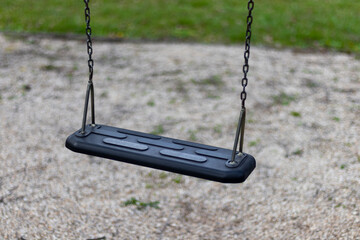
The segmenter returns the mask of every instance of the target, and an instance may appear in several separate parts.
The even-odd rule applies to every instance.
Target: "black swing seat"
[[[231,159],[232,150],[180,140],[124,129],[101,125],[87,125],[83,134],[80,129],[68,137],[66,141],[66,147],[75,152],[91,155],[134,164],[153,168],[177,173],[224,183],[237,183],[244,182],[256,166],[254,157],[245,153],[236,156],[236,166],[230,166],[226,163]]]

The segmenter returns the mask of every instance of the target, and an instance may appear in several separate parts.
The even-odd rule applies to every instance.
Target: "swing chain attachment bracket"
[[[234,168],[239,166],[246,155],[243,151],[244,133],[245,129],[246,109],[245,107],[242,107],[239,118],[235,137],[233,149],[231,159],[227,161],[225,165],[230,168]],[[237,152],[237,148],[239,145],[239,152]]]
[[[225,165],[230,168],[234,168],[239,166],[243,161],[246,155],[243,151],[244,134],[245,128],[245,123],[246,113],[245,102],[247,97],[246,88],[248,84],[248,80],[247,76],[249,69],[250,47],[251,37],[252,33],[251,31],[251,27],[253,20],[252,12],[254,8],[254,0],[248,0],[248,15],[246,20],[247,26],[246,32],[245,45],[244,60],[245,62],[243,66],[243,72],[244,76],[241,82],[243,90],[240,94],[241,103],[242,103],[236,134],[232,154],[231,159],[227,161]],[[239,152],[237,152],[237,147],[239,144]]]
[[[95,125],[95,113],[94,92],[94,87],[92,79],[93,77],[93,71],[94,61],[92,58],[93,49],[92,48],[92,41],[91,37],[92,31],[90,25],[90,14],[89,1],[91,0],[84,0],[85,6],[85,20],[86,24],[87,46],[87,52],[89,57],[88,60],[89,74],[89,78],[86,92],[84,108],[83,116],[82,125],[79,136],[85,136],[90,134],[86,132],[86,126],[87,114],[89,102],[90,94],[91,96],[91,126],[94,127]]]
[[[86,131],[86,126],[87,114],[89,102],[90,94],[91,96],[91,126],[94,127],[96,126],[95,121],[95,116],[94,97],[94,87],[92,81],[91,83],[89,82],[87,86],[87,89],[85,99],[84,110],[83,115],[82,126],[80,131],[80,135],[83,136],[87,136],[88,134]]]

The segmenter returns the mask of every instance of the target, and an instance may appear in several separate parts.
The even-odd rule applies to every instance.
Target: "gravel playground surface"
[[[253,47],[251,55],[247,106],[248,110],[245,137],[245,150],[257,158],[257,167],[244,184],[227,185],[74,153],[63,147],[66,137],[80,127],[83,103],[88,73],[85,42],[35,38],[17,39],[0,36],[0,239],[283,239],[360,239],[360,61],[351,56],[338,53],[319,53],[313,54]],[[105,124],[231,148],[238,116],[243,46],[199,45],[193,44],[107,43],[94,42],[96,108],[97,122]]]

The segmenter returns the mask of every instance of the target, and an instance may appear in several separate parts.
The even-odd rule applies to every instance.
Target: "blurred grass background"
[[[93,35],[98,36],[161,41],[173,40],[209,43],[239,43],[244,40],[247,9],[247,0],[101,0],[93,0],[89,2],[91,7]],[[336,0],[255,0],[253,31],[253,42],[257,44],[274,47],[293,47],[301,49],[329,49],[360,54],[360,1]],[[82,0],[38,0],[34,1],[24,0],[1,0],[0,11],[0,30],[5,32],[50,33],[67,33],[84,34],[84,4]]]

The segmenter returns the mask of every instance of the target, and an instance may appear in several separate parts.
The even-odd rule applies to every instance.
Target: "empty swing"
[[[93,68],[94,62],[92,58],[93,53],[91,36],[89,0],[84,0],[85,4],[85,15],[86,27],[89,76],[86,93],[81,130],[76,131],[67,138],[65,144],[67,148],[75,152],[86,154],[119,161],[187,175],[204,179],[226,183],[243,183],[254,169],[256,165],[254,157],[247,153],[243,152],[244,133],[246,112],[245,103],[247,95],[245,89],[248,83],[247,75],[249,68],[248,62],[250,55],[251,25],[253,20],[252,13],[254,6],[253,0],[249,0],[248,7],[247,25],[244,57],[245,61],[243,66],[242,91],[240,95],[241,103],[241,109],[232,150],[171,138],[125,129],[105,125],[95,124],[94,86],[92,81],[93,75]],[[91,124],[86,124],[89,98],[91,102]]]

